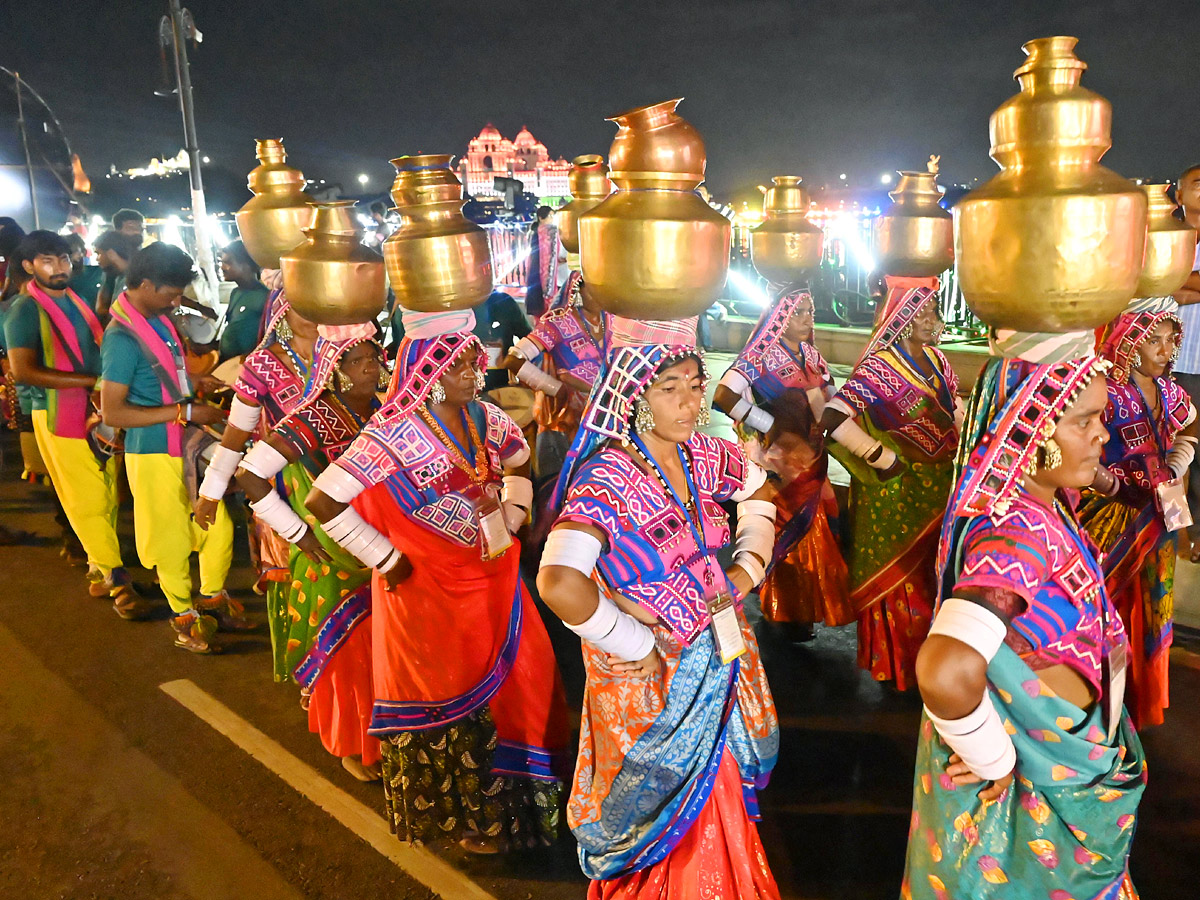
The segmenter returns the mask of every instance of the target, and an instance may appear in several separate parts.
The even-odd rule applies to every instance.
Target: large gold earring
[[[1044,455],[1044,468],[1047,470],[1055,470],[1063,464],[1063,458],[1060,445],[1051,437],[1047,439],[1042,446],[1042,450]]]
[[[379,377],[377,383],[377,388],[378,392],[383,392],[387,390],[390,385],[391,376],[386,367],[381,365]]]
[[[336,366],[334,370],[338,392],[345,392],[349,390],[353,387],[353,380],[341,370],[340,366]]]
[[[634,429],[638,434],[642,434],[650,432],[655,428],[656,424],[652,409],[646,401],[642,400],[638,400],[635,405]]]
[[[290,343],[295,336],[285,315],[280,320],[276,326],[275,333],[278,341],[284,343]]]
[[[700,410],[696,422],[696,426],[700,428],[709,426],[711,421],[710,410],[709,405],[703,404]]]
[[[429,393],[429,400],[436,405],[444,403],[447,398],[446,392],[440,381],[435,381]]]

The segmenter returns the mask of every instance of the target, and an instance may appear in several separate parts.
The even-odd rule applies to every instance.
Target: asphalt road
[[[195,657],[173,648],[164,606],[156,621],[128,624],[86,593],[82,571],[59,558],[47,491],[15,480],[16,446],[6,434],[0,441],[6,463],[0,476],[0,522],[45,536],[37,546],[0,547],[0,821],[7,825],[0,847],[0,898],[120,898],[124,900],[326,898],[424,898],[436,896],[397,865],[394,838],[378,836],[382,790],[351,780],[308,732],[295,686],[271,682],[267,630],[233,638],[220,657]],[[873,900],[898,896],[908,818],[919,701],[875,684],[853,665],[854,627],[822,632],[812,645],[790,645],[762,633],[763,652],[783,724],[782,756],[770,786],[762,795],[764,843],[785,897]],[[1192,897],[1200,880],[1200,672],[1196,655],[1177,653],[1168,725],[1144,735],[1151,777],[1134,850],[1134,876],[1145,900]],[[569,835],[549,850],[484,860],[446,851],[440,858],[498,900],[582,899],[586,892]],[[251,754],[161,689],[187,681],[244,723],[242,745],[270,745]],[[551,622],[571,701],[577,709],[582,687],[577,645],[561,626]],[[263,601],[246,591],[251,576],[240,548],[233,583],[260,624],[266,616]],[[342,823],[356,823],[360,833],[377,832],[371,844]],[[469,895],[462,886],[441,891],[446,898]],[[278,767],[284,757],[286,781],[260,759]],[[127,511],[123,537],[131,544]]]

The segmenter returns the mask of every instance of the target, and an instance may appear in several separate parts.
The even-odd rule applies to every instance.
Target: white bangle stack
[[[290,543],[297,543],[307,530],[308,526],[276,491],[271,490],[263,497],[249,504],[256,517],[264,522],[282,538]]]
[[[651,629],[630,615],[620,610],[612,600],[601,592],[597,609],[586,621],[575,625],[567,624],[568,629],[601,650],[627,662],[636,662],[647,656],[655,646],[654,636]]]
[[[556,396],[563,386],[561,382],[542,370],[539,366],[527,361],[523,363],[517,373],[517,378],[535,390],[539,390],[550,396]]]
[[[223,446],[218,446],[214,452],[198,491],[199,496],[212,501],[216,501],[223,498],[230,482],[243,457],[243,453]]]

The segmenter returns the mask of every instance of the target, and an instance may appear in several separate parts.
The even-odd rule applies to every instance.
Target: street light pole
[[[19,73],[13,72],[14,77],[17,101],[18,115],[18,123],[21,135],[29,184],[30,195],[35,229],[40,229],[40,220],[35,179],[28,143],[26,124],[23,114],[22,84]]]
[[[216,310],[218,298],[217,280],[201,173],[201,160],[196,132],[189,64],[186,50],[185,20],[188,30],[195,32],[190,12],[181,8],[180,0],[169,0],[169,24],[177,84],[185,135],[185,148],[189,161],[189,174],[196,249],[196,259],[202,277],[197,286],[197,292],[202,303]]]

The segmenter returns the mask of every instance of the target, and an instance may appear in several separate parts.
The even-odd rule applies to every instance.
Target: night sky
[[[740,196],[773,174],[794,173],[817,185],[847,172],[850,184],[878,186],[880,174],[896,168],[922,168],[929,153],[941,153],[943,182],[988,178],[997,169],[988,158],[987,115],[1017,88],[1010,74],[1022,62],[1021,42],[1054,33],[1079,36],[1085,83],[1114,105],[1114,146],[1104,163],[1128,176],[1167,178],[1200,159],[1200,5],[1194,0],[1108,0],[996,2],[714,0],[649,0],[595,3],[380,0],[189,0],[205,41],[191,52],[201,151],[238,174],[253,167],[253,138],[283,136],[292,161],[310,177],[340,181],[355,193],[360,171],[381,191],[390,180],[389,157],[418,152],[458,153],[489,120],[510,138],[526,124],[556,157],[606,151],[615,129],[604,117],[646,103],[684,95],[680,112],[698,127],[708,144],[708,184],[719,196]],[[179,150],[183,140],[177,101],[153,96],[161,78],[157,31],[166,0],[14,0],[0,5],[0,64],[19,71],[49,101],[92,177]]]

